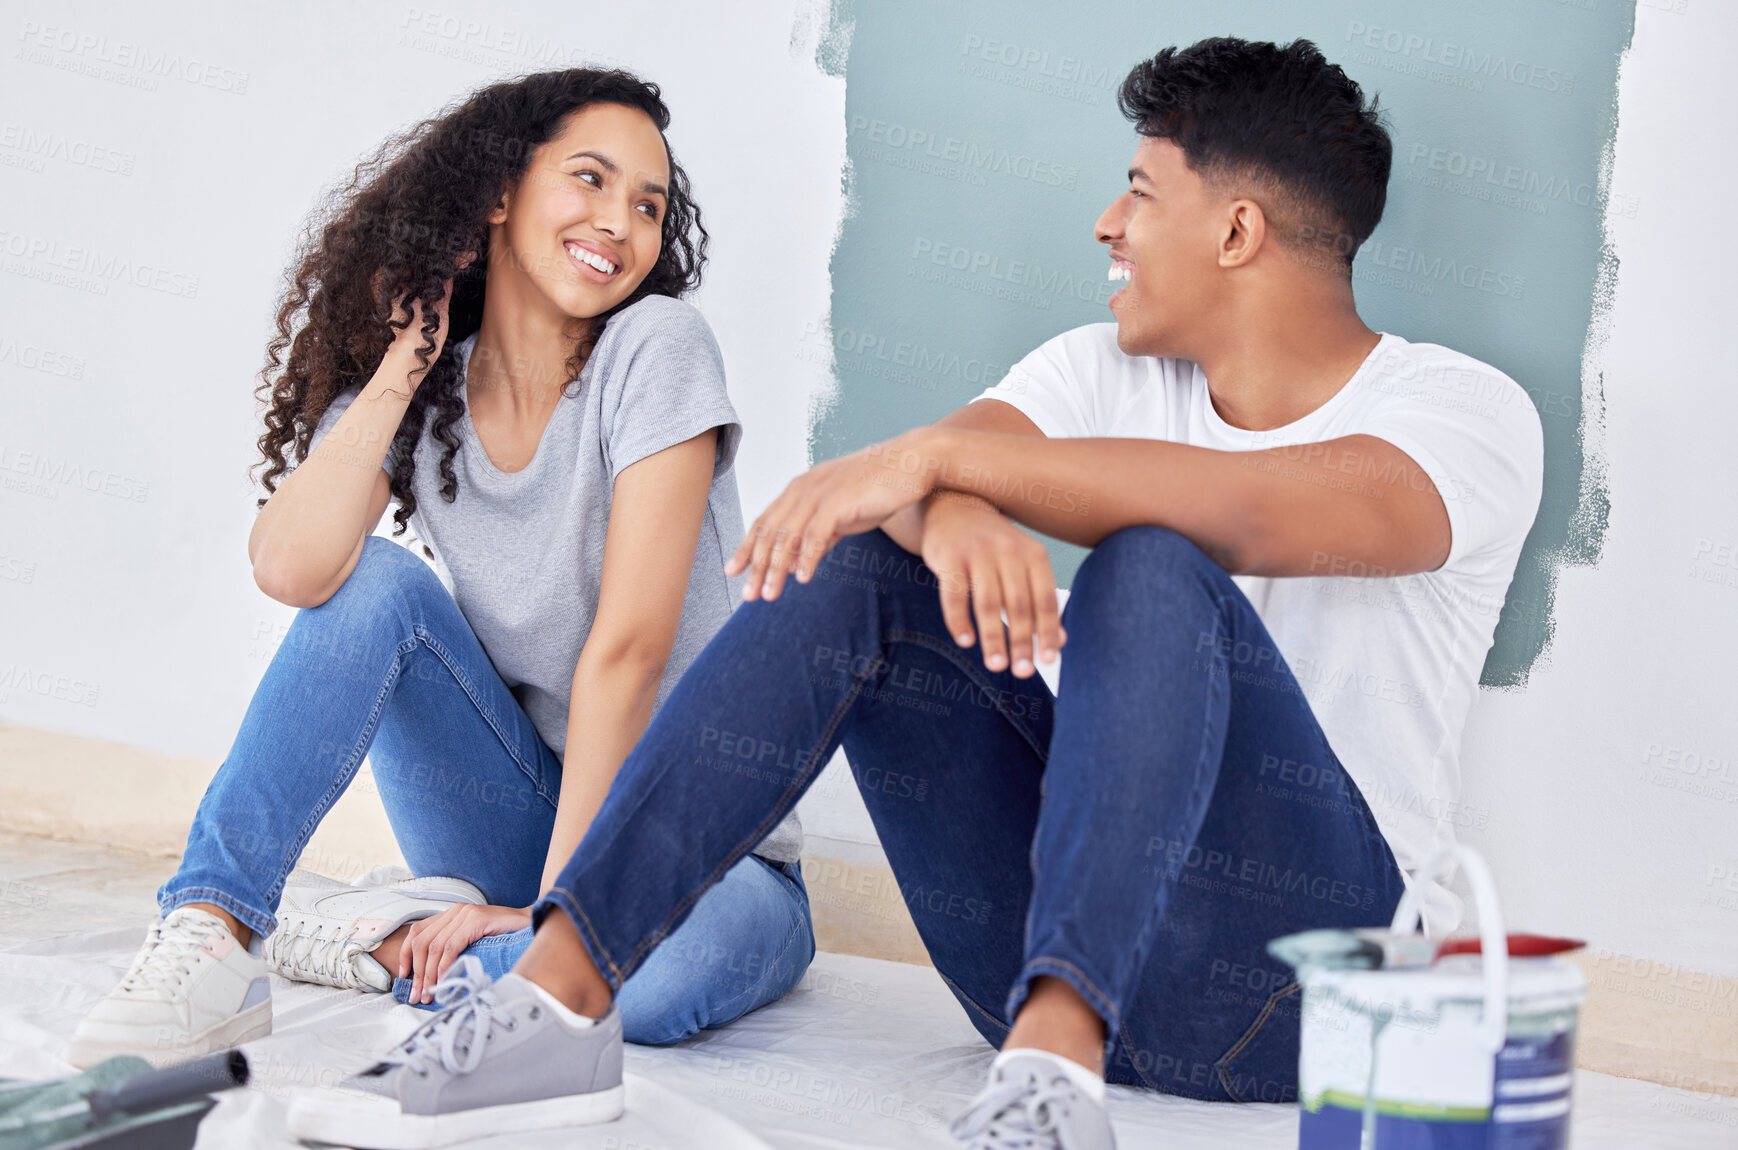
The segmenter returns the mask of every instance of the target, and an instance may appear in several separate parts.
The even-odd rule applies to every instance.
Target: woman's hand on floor
[[[431,1002],[433,987],[468,946],[483,937],[515,931],[531,925],[530,908],[462,904],[412,924],[399,953],[397,977],[413,979],[409,1000],[413,1004]]]

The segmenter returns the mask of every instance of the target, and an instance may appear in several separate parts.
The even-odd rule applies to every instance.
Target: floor
[[[732,1025],[671,1049],[628,1047],[629,1112],[617,1123],[511,1145],[636,1150],[844,1150],[951,1146],[945,1123],[977,1089],[992,1054],[929,968],[823,953],[799,988],[785,999]],[[70,1072],[59,1056],[77,1018],[120,978],[154,909],[153,892],[175,864],[77,845],[0,835],[0,1044],[0,1077],[49,1078]],[[256,1084],[226,1096],[202,1127],[199,1147],[292,1147],[283,1120],[290,1091],[331,1082],[425,1017],[385,998],[274,981],[275,1029],[272,1037],[248,1046]],[[1738,1101],[1578,1071],[1573,1146],[1578,1150],[1729,1150],[1738,1145]],[[1164,1146],[1169,1150],[1288,1150],[1296,1144],[1296,1110],[1290,1106],[1214,1106],[1113,1086],[1110,1109],[1123,1149]]]

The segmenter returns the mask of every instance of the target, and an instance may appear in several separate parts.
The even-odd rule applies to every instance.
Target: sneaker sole
[[[161,1027],[140,1028],[140,1038],[136,1041],[117,1039],[82,1039],[75,1036],[69,1044],[65,1059],[74,1067],[84,1069],[110,1058],[123,1055],[139,1056],[158,1068],[201,1055],[227,1049],[244,1042],[269,1036],[272,1031],[271,1003],[268,999],[217,1024],[198,1034],[171,1041],[164,1040]]]
[[[357,1095],[339,1097],[330,1092],[296,1094],[288,1109],[288,1125],[294,1137],[371,1150],[425,1150],[500,1135],[612,1122],[625,1111],[625,1085],[601,1091],[431,1115],[404,1115],[395,1099]]]

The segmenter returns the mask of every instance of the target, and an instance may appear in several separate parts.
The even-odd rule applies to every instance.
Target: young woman
[[[743,531],[732,464],[740,435],[710,328],[683,296],[699,282],[707,233],[663,134],[670,116],[657,87],[624,72],[571,69],[496,84],[388,143],[359,171],[305,248],[281,305],[266,372],[265,490],[248,551],[261,590],[300,610],[251,701],[234,744],[199,805],[180,870],[159,891],[161,914],[123,982],[81,1022],[68,1057],[83,1066],[124,1051],[166,1062],[270,1033],[269,970],[291,977],[387,991],[418,1004],[461,952],[503,973],[529,941],[529,908],[573,853],[623,759],[682,672],[740,599],[722,567]],[[621,1014],[629,1041],[672,1043],[779,998],[799,980],[815,950],[799,863],[800,829],[788,820],[771,827],[622,991]],[[412,879],[344,884],[291,873],[311,833],[367,756]],[[372,531],[391,501],[398,534],[410,525],[428,561]],[[698,732],[694,750],[726,772],[754,767]]]

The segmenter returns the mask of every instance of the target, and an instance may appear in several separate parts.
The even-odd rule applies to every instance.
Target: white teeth
[[[573,258],[607,275],[613,275],[617,269],[615,265],[598,255],[575,244],[568,244],[566,249]]]
[[[1113,264],[1108,270],[1108,281],[1127,281],[1131,279],[1132,269],[1128,264]]]

